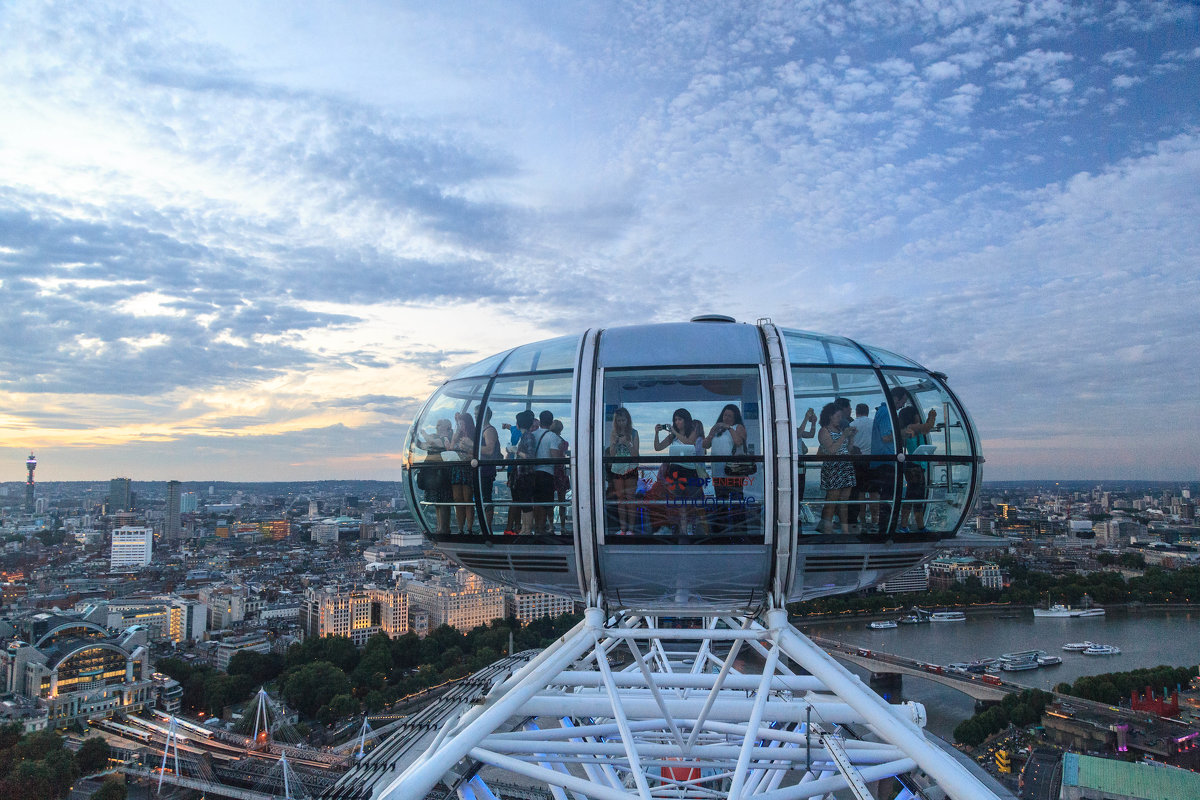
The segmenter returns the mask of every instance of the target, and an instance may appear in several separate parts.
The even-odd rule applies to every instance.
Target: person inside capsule
[[[838,516],[842,533],[848,536],[851,532],[846,501],[855,484],[854,468],[852,462],[839,460],[826,460],[821,467],[821,487],[826,493],[821,522],[817,529],[824,533],[832,532],[834,514]],[[819,421],[821,426],[818,435],[820,453],[824,455],[848,455],[856,433],[856,429],[843,427],[843,409],[836,401],[825,405],[822,409]]]
[[[692,533],[693,515],[688,512],[693,504],[687,501],[703,500],[703,486],[696,462],[680,463],[667,462],[663,465],[660,475],[665,484],[668,498],[676,513],[668,515],[680,534]],[[683,457],[704,455],[703,428],[697,425],[690,412],[685,408],[679,408],[674,411],[671,424],[656,424],[654,445],[656,452],[669,448],[670,455]],[[661,435],[666,430],[666,437]]]
[[[443,467],[425,467],[419,471],[417,480],[419,488],[424,491],[424,501],[435,507],[436,525],[436,534],[450,534],[451,502],[453,498],[449,471]],[[450,419],[440,419],[435,423],[435,432],[423,438],[418,435],[414,442],[416,448],[424,450],[427,454],[424,461],[427,464],[440,464],[444,462],[443,454],[450,449],[453,430]]]
[[[732,533],[744,524],[744,507],[742,503],[744,479],[756,471],[755,465],[741,462],[725,462],[712,467],[712,482],[716,500],[712,530],[715,534]],[[730,403],[724,406],[719,417],[703,440],[703,446],[713,456],[732,456],[746,453],[747,434],[741,411],[736,404]]]
[[[637,520],[637,512],[633,505],[638,483],[638,467],[636,463],[628,462],[616,462],[609,465],[607,470],[614,499],[617,505],[618,528],[617,535],[633,535]],[[640,456],[640,440],[638,431],[633,426],[629,411],[623,407],[618,407],[614,413],[606,447],[606,454],[614,458],[628,458]]]

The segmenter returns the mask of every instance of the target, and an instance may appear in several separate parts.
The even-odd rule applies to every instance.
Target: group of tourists
[[[653,451],[675,458],[656,465],[654,476],[643,474],[641,439],[627,407],[616,407],[604,438],[603,450],[610,514],[609,531],[618,536],[637,533],[724,534],[745,528],[747,501],[744,488],[758,469],[739,405],[729,402],[708,429],[685,408],[676,408],[670,422],[654,425]],[[475,416],[464,410],[436,422],[433,433],[416,441],[429,462],[451,462],[449,467],[419,470],[416,481],[425,501],[435,509],[437,534],[451,534],[453,522],[459,534],[474,533],[476,482],[471,464],[479,437],[478,488],[486,517],[486,530],[493,530],[493,488],[500,469],[507,469],[511,500],[503,530],[509,534],[567,532],[568,451],[562,423],[549,411],[522,410],[498,432],[488,407],[477,432]],[[926,462],[916,457],[933,451],[926,436],[938,424],[936,408],[921,416],[909,390],[897,386],[875,410],[840,396],[817,411],[809,407],[796,431],[801,456],[811,453],[807,440],[816,438],[816,456],[861,456],[820,462],[820,489],[825,493],[816,532],[850,535],[887,533],[889,507],[894,498],[898,466],[903,472],[903,501],[895,533],[925,533]],[[798,495],[803,501],[805,489],[805,461],[800,460]],[[896,454],[898,441],[904,461],[861,458]],[[897,408],[898,435],[893,430],[891,407]]]
[[[847,459],[822,462],[819,487],[826,493],[817,532],[834,533],[836,521],[844,535],[884,533],[887,529],[885,504],[893,500],[897,463],[892,460]],[[868,404],[858,403],[852,417],[850,400],[838,398],[822,407],[819,417],[810,407],[797,433],[804,453],[808,451],[803,439],[817,437],[819,454],[827,456],[882,456],[897,453],[891,413],[887,402],[881,402],[873,416]],[[906,455],[920,455],[931,450],[926,436],[936,426],[937,410],[932,408],[922,420],[910,392],[902,386],[890,390],[900,428],[899,441]],[[906,458],[901,464],[904,481],[904,500],[896,533],[929,533],[925,526],[926,461]],[[803,497],[803,470],[800,490]]]

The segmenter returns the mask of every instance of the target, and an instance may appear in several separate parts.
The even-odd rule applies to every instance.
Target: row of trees
[[[1146,566],[1145,558],[1143,554],[1133,551],[1129,551],[1118,554],[1106,552],[1101,552],[1096,554],[1096,559],[1101,565],[1108,566],[1118,565],[1119,566],[1132,569],[1140,569]]]
[[[286,655],[240,651],[231,660],[227,674],[206,666],[194,666],[175,658],[158,661],[156,668],[183,684],[182,706],[192,713],[220,714],[224,707],[247,701],[260,686],[273,683],[286,703],[304,717],[325,723],[360,712],[362,706],[373,713],[411,694],[469,674],[491,664],[507,652],[510,634],[516,651],[545,647],[578,621],[578,615],[565,615],[557,618],[542,618],[523,627],[515,618],[499,619],[464,633],[449,626],[440,626],[422,639],[411,633],[393,639],[381,633],[371,638],[361,651],[347,637],[313,637],[289,648]]]
[[[887,595],[873,592],[820,598],[792,605],[792,612],[797,616],[854,612],[876,612],[904,605],[937,606],[962,606],[987,603],[1035,604],[1044,603],[1049,595],[1056,602],[1079,604],[1086,593],[1099,604],[1137,601],[1155,603],[1188,603],[1200,601],[1200,567],[1189,567],[1177,570],[1148,569],[1144,574],[1126,579],[1121,573],[1107,571],[1059,576],[1033,571],[1008,559],[1002,559],[1001,565],[1007,569],[1011,577],[1010,586],[1000,589],[986,589],[976,577],[952,588],[899,595]]]
[[[1197,667],[1173,667],[1162,665],[1152,668],[1145,668],[1119,673],[1111,673],[1082,677],[1071,683],[1064,682],[1057,685],[1054,691],[1110,705],[1116,705],[1130,698],[1131,694],[1149,687],[1155,691],[1174,690],[1178,687],[1186,687],[1191,680],[1197,676]]]
[[[953,735],[956,742],[975,748],[993,734],[1005,729],[1010,723],[1019,726],[1031,725],[1039,721],[1045,708],[1053,699],[1053,694],[1037,689],[1029,689],[1017,694],[1008,695],[1000,702],[976,714],[959,724],[954,730]]]
[[[220,715],[225,707],[243,702],[251,697],[261,683],[244,674],[227,674],[210,666],[190,664],[180,659],[166,658],[156,662],[156,669],[180,682],[183,689],[181,705],[188,712],[194,714]]]
[[[357,713],[364,707],[373,713],[407,696],[482,669],[508,653],[510,634],[516,651],[546,647],[579,620],[574,614],[555,618],[543,618],[523,627],[515,618],[499,619],[464,633],[449,626],[440,626],[422,639],[410,633],[393,639],[381,633],[371,638],[360,652],[344,637],[313,638],[291,648],[282,664],[277,661],[270,665],[248,653],[245,659],[230,665],[230,674],[246,670],[262,678],[272,668],[281,668],[276,679],[283,701],[306,717],[324,723]]]
[[[107,768],[110,748],[102,737],[87,737],[78,753],[65,749],[62,737],[54,730],[44,730],[22,735],[22,728],[17,722],[0,728],[0,797],[28,800],[47,798],[65,798],[74,782],[80,776],[100,772]],[[115,789],[109,789],[107,782],[101,791],[105,800],[124,800],[124,782],[114,782]]]

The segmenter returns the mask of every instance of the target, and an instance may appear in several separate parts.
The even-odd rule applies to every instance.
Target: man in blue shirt
[[[871,475],[870,490],[880,501],[874,508],[873,519],[878,521],[878,533],[886,532],[887,526],[880,515],[885,502],[890,504],[894,497],[895,489],[896,463],[892,461],[870,461]],[[875,412],[871,438],[871,454],[881,456],[895,453],[892,413],[886,401],[878,406]],[[902,387],[894,387],[891,391],[891,399],[897,410],[908,404],[911,399],[907,390]],[[890,518],[890,507],[887,514]]]

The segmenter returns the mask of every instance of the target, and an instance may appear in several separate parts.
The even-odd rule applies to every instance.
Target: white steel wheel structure
[[[920,705],[890,706],[787,623],[786,602],[866,588],[919,564],[954,539],[978,491],[982,460],[975,428],[943,376],[889,351],[836,337],[711,316],[680,323],[601,329],[515,348],[468,367],[443,385],[418,413],[405,446],[404,487],[410,508],[438,550],[481,576],[520,588],[572,597],[586,605],[585,620],[440,731],[425,753],[376,797],[422,798],[441,783],[464,798],[498,796],[487,776],[507,772],[504,785],[536,785],[561,798],[741,797],[804,798],[845,791],[856,797],[910,796],[932,782],[956,799],[994,796],[958,760],[925,737]]]

